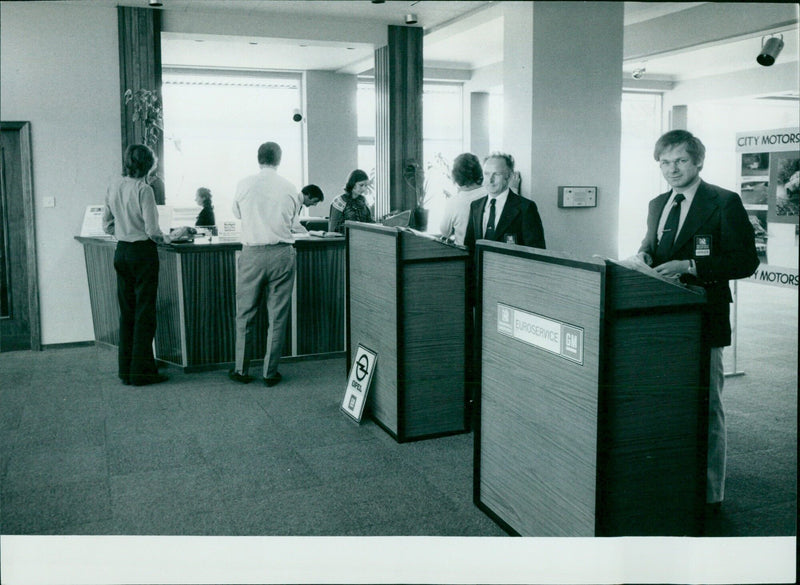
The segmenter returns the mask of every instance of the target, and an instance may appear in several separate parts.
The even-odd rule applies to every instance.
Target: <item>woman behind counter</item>
[[[467,226],[468,225],[471,202],[486,195],[486,189],[482,186],[484,178],[481,164],[477,156],[471,153],[464,153],[457,156],[454,161],[451,176],[458,189],[457,193],[447,200],[445,212],[440,224],[440,233],[447,239],[451,238],[457,245],[463,245]]]
[[[118,374],[123,383],[139,386],[163,382],[169,378],[158,373],[152,348],[156,327],[156,301],[159,267],[156,243],[170,243],[170,237],[162,233],[158,224],[158,213],[153,189],[147,182],[148,173],[155,166],[155,156],[147,145],[135,144],[126,149],[123,162],[123,175],[112,182],[107,190],[103,215],[103,225],[105,232],[115,236],[118,241],[113,264],[117,274],[118,300],[120,308],[120,336],[118,358]]]
[[[344,222],[348,220],[373,223],[372,214],[364,196],[369,190],[370,183],[368,175],[362,170],[357,169],[352,171],[345,186],[345,193],[335,198],[331,204],[328,231],[343,233],[344,229]]]
[[[212,235],[217,235],[214,209],[212,203],[212,194],[209,188],[201,187],[196,191],[196,203],[203,208],[198,215],[195,223],[196,227],[208,227],[212,228]]]

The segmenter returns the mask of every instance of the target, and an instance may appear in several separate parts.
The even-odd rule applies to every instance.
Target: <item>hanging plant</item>
[[[141,123],[143,143],[155,151],[163,131],[163,111],[160,97],[156,91],[146,89],[128,90],[124,94],[125,104],[133,106],[132,119],[134,123]]]

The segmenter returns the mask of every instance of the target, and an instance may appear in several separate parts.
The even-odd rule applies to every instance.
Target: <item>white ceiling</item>
[[[197,12],[223,10],[262,14],[277,13],[316,18],[353,19],[370,23],[404,25],[406,14],[414,14],[425,31],[424,58],[426,67],[458,69],[476,69],[502,60],[502,21],[496,2],[440,0],[391,0],[377,4],[365,0],[163,0],[164,9]],[[266,38],[223,37],[169,33],[164,35],[162,60],[167,65],[193,65],[218,66],[229,65],[234,56],[239,67],[253,67],[301,70],[310,69],[334,70],[358,73],[370,69],[374,47],[366,43],[342,43]],[[702,45],[673,54],[652,57],[645,61],[628,61],[623,64],[623,74],[628,77],[635,68],[645,67],[648,79],[676,81],[758,67],[755,61],[761,42],[761,35],[710,46]],[[625,24],[629,25],[695,7],[703,2],[625,2]],[[786,44],[778,62],[798,62],[798,29],[780,31]],[[148,0],[129,0],[122,4],[137,6],[147,5]]]

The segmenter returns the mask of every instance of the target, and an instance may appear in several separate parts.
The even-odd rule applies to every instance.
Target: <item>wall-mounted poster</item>
[[[776,222],[797,224],[800,216],[800,152],[780,152],[771,154],[770,171],[769,215],[768,220]]]
[[[766,267],[796,268],[798,255],[796,230],[800,216],[800,132],[797,127],[772,130],[736,133],[736,151],[740,153],[739,177],[740,193],[755,233],[756,245],[762,265]]]

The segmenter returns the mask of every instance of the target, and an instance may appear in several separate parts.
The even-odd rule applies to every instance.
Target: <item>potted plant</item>
[[[416,206],[414,210],[414,224],[416,229],[423,231],[427,230],[429,207],[436,194],[436,189],[441,189],[446,198],[451,195],[447,187],[442,185],[436,179],[442,179],[449,182],[451,174],[449,163],[441,153],[437,153],[432,160],[424,167],[414,159],[409,159],[405,168],[404,177],[407,183],[414,188],[416,196]]]
[[[158,157],[159,150],[158,146],[163,133],[163,109],[159,94],[156,90],[142,89],[133,90],[129,89],[124,92],[125,104],[132,106],[131,120],[135,123],[140,123],[142,142],[153,150]],[[157,166],[148,177],[147,181],[153,189],[157,205],[165,205],[165,188],[163,178],[159,170],[162,163],[159,159]]]
[[[124,92],[125,104],[133,107],[131,120],[135,123],[140,123],[142,138],[143,143],[156,151],[161,136],[163,132],[163,113],[161,101],[157,91],[145,89],[133,90],[129,89]]]

